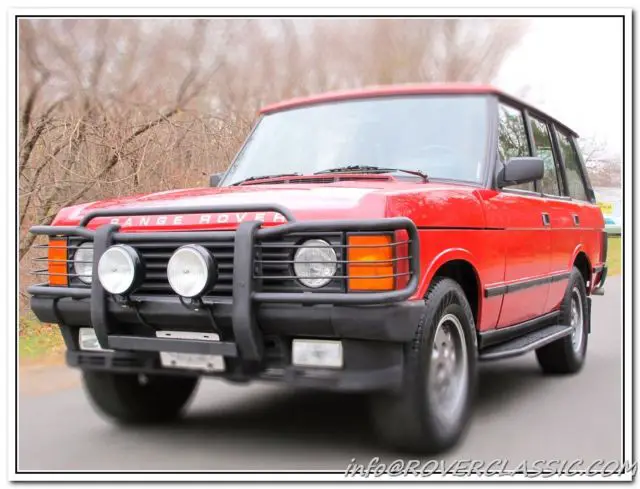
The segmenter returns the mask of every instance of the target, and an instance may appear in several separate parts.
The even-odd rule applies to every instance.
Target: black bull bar
[[[96,278],[98,262],[103,253],[113,244],[147,241],[189,243],[196,243],[200,240],[215,241],[232,240],[234,244],[232,294],[232,326],[235,342],[176,339],[111,334],[108,300],[112,300],[97,278],[92,280],[91,287],[68,287],[43,284],[30,286],[27,290],[32,296],[59,298],[90,299],[90,318],[100,346],[105,349],[172,352],[219,355],[254,361],[262,360],[263,344],[261,333],[255,319],[254,308],[257,303],[369,305],[403,301],[412,296],[417,289],[420,275],[418,230],[409,218],[401,217],[361,220],[342,220],[296,221],[290,210],[282,205],[267,205],[203,206],[193,207],[131,208],[92,211],[83,217],[78,226],[34,226],[29,230],[36,235],[83,237],[93,241],[94,253],[92,275]],[[281,237],[291,233],[310,232],[390,232],[404,229],[408,235],[409,280],[404,288],[380,292],[336,293],[318,292],[264,292],[255,290],[254,269],[254,245],[257,240]],[[137,233],[120,233],[118,224],[105,224],[92,231],[86,227],[92,219],[104,217],[114,217],[229,212],[276,212],[287,218],[287,223],[261,228],[262,221],[241,222],[235,231],[180,231]]]

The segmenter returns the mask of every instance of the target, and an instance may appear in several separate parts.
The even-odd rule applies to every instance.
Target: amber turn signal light
[[[51,286],[68,286],[67,258],[68,254],[67,247],[67,243],[66,239],[56,238],[50,238],[48,249],[48,262],[49,284]]]
[[[395,289],[395,284],[392,239],[391,235],[351,235],[347,239],[348,247],[347,255],[348,263],[347,267],[348,287],[350,291],[370,291],[391,290]]]

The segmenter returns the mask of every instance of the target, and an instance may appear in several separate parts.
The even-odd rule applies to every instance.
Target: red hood
[[[228,206],[248,204],[278,204],[288,208],[299,220],[340,219],[363,219],[402,215],[413,218],[418,225],[426,217],[425,213],[431,206],[438,212],[432,217],[441,222],[444,216],[442,212],[446,196],[459,202],[460,198],[478,204],[472,187],[432,183],[424,184],[389,182],[342,182],[327,185],[289,185],[285,184],[175,190],[144,195],[106,200],[73,206],[61,210],[52,224],[61,226],[77,225],[83,216],[92,211],[102,209],[214,206],[219,205]],[[267,223],[285,222],[282,217],[272,212],[231,212],[233,213],[170,214],[159,216],[149,216],[98,218],[91,221],[89,227],[93,228],[108,222],[117,222],[128,231],[154,231],[181,228],[197,229],[224,228],[233,228],[241,221],[261,220]],[[466,225],[460,221],[477,222],[482,216],[480,209],[457,216],[457,225]]]

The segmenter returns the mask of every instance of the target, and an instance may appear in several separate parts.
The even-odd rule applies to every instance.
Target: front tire
[[[421,453],[439,453],[455,445],[463,435],[469,422],[477,375],[477,345],[474,318],[464,292],[458,283],[449,278],[437,277],[430,287],[425,300],[425,311],[418,326],[414,341],[405,348],[404,380],[401,392],[375,396],[372,401],[373,422],[378,435],[387,445],[400,450]]]
[[[567,289],[560,308],[559,324],[572,326],[573,330],[571,335],[564,337],[536,350],[537,359],[543,371],[552,374],[566,374],[575,373],[581,370],[585,360],[590,319],[588,313],[586,289],[584,279],[578,269],[574,267],[571,272]]]
[[[118,423],[127,424],[143,424],[165,422],[177,418],[197,387],[199,377],[129,374],[84,370],[83,375],[83,383],[86,391],[92,403],[99,411]]]

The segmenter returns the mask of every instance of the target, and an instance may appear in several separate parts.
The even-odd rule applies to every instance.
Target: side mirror
[[[544,163],[542,159],[538,157],[514,157],[509,159],[505,166],[500,172],[498,176],[498,185],[500,188],[539,180],[543,178],[544,172]]]
[[[209,184],[210,187],[217,187],[221,180],[223,175],[223,173],[218,173],[210,175]]]

